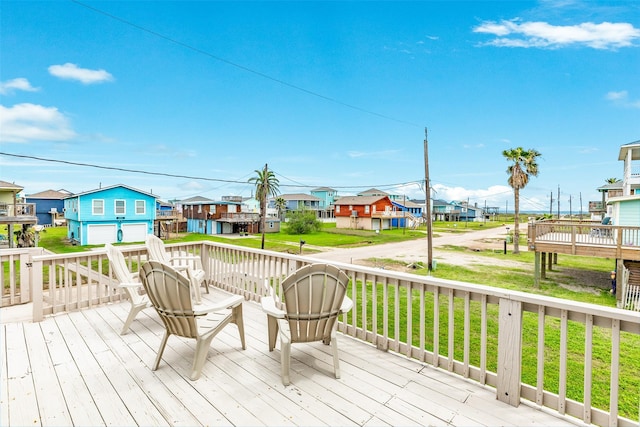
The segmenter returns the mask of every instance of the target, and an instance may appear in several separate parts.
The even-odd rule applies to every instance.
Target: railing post
[[[22,272],[27,272],[30,264],[31,253],[21,253],[19,256],[20,272],[21,272],[19,281],[20,283],[20,303],[26,303],[30,302],[31,298],[31,279],[30,274],[22,274]]]
[[[522,352],[522,302],[501,298],[499,304],[498,358],[497,377],[497,399],[515,407],[519,406],[520,402],[521,368]]]
[[[38,322],[43,320],[43,261],[32,261],[29,266],[29,270],[30,282],[32,286],[32,298],[33,302],[32,307],[32,322]]]

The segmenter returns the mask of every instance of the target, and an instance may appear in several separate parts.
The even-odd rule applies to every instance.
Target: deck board
[[[378,350],[373,346],[345,336],[339,335],[341,379],[334,379],[330,348],[320,343],[292,345],[291,385],[285,388],[281,383],[279,345],[273,353],[268,351],[266,318],[256,303],[244,302],[246,350],[241,350],[237,327],[227,326],[214,340],[200,380],[188,380],[196,342],[171,336],[158,371],[151,370],[164,329],[152,308],[142,311],[125,336],[119,334],[128,312],[128,303],[123,302],[47,317],[40,323],[5,323],[1,330],[1,356],[0,420],[3,426],[50,425],[205,425],[350,426],[433,425],[468,426],[519,425],[543,426],[582,425],[576,421],[545,412],[524,403],[516,409],[495,399],[495,390],[399,355]]]

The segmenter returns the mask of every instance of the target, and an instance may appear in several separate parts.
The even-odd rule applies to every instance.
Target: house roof
[[[632,150],[632,155],[631,160],[640,160],[640,140],[627,144],[621,146],[618,160],[625,160],[629,150]]]
[[[605,191],[622,189],[623,187],[623,181],[620,180],[615,183],[610,183],[597,188],[597,190],[601,192]]]
[[[636,200],[640,200],[640,195],[626,195],[628,196],[624,196],[612,197],[607,200],[607,205],[614,203],[619,202],[617,203]]]
[[[391,202],[399,206],[403,206],[409,208],[418,208],[422,206],[422,205],[416,203],[410,200],[403,201],[399,200],[395,200]]]
[[[327,192],[331,191],[336,192],[336,190],[329,187],[318,187],[310,191],[313,192]]]
[[[296,200],[314,201],[318,201],[322,200],[319,197],[308,194],[300,193],[294,193],[290,194],[282,194],[275,198],[280,198],[280,197],[287,201]]]
[[[13,192],[17,193],[23,190],[23,187],[19,186],[15,184],[0,180],[0,190],[9,190]]]
[[[387,196],[390,194],[388,193],[383,191],[375,188],[371,188],[371,189],[358,193],[358,196]]]
[[[61,200],[69,196],[69,194],[50,189],[37,193],[31,194],[26,196],[27,199],[42,199],[57,200]]]
[[[211,203],[215,202],[211,199],[210,199],[200,196],[195,196],[182,200],[178,202],[183,205],[188,204],[197,204],[201,202]]]
[[[152,197],[157,198],[157,196],[151,193],[140,190],[123,184],[117,184],[115,185],[107,186],[70,195],[67,195],[64,197],[65,199],[77,197],[89,194],[95,193],[120,187],[128,189],[132,191]]]
[[[388,199],[388,196],[346,196],[342,197],[336,201],[335,200],[335,205],[369,205],[374,203],[382,199]]]

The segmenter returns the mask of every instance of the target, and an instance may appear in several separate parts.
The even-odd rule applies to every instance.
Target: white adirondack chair
[[[143,290],[142,284],[138,279],[138,273],[131,273],[127,266],[126,261],[121,251],[111,244],[107,243],[105,247],[111,268],[111,270],[119,282],[119,287],[125,290],[131,304],[129,314],[121,331],[121,335],[127,332],[131,324],[139,312],[146,308],[151,306],[150,302],[147,296],[139,292]]]
[[[181,272],[185,272],[189,269],[193,287],[192,294],[196,304],[201,304],[201,299],[200,286],[204,284],[206,292],[209,293],[209,289],[205,274],[200,257],[183,252],[175,255],[170,254],[166,249],[163,240],[152,234],[148,234],[146,238],[146,246],[148,253],[149,260],[159,261],[168,265]]]
[[[197,380],[200,376],[212,340],[227,324],[234,323],[238,328],[242,345],[242,349],[246,349],[243,321],[242,306],[243,297],[239,295],[230,296],[220,301],[212,303],[208,302],[199,306],[194,306],[191,296],[191,286],[190,279],[166,264],[155,261],[150,261],[143,264],[140,271],[140,278],[154,307],[165,325],[165,332],[152,370],[156,370],[160,363],[165,346],[170,335],[196,339],[196,347],[190,379]],[[190,275],[189,269],[186,275]]]
[[[290,384],[290,355],[291,343],[298,343],[320,341],[331,346],[333,356],[334,374],[336,378],[340,378],[339,360],[336,333],[336,323],[338,316],[351,310],[353,303],[346,295],[346,290],[349,280],[347,274],[335,266],[326,264],[310,264],[299,269],[282,281],[282,297],[285,309],[277,307],[282,305],[270,285],[265,284],[268,296],[263,296],[261,300],[263,311],[268,315],[269,351],[274,351],[279,330],[281,349],[281,369],[282,381],[285,386]]]

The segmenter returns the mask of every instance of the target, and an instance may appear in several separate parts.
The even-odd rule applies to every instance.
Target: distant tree
[[[320,221],[318,220],[315,211],[302,210],[290,212],[288,216],[287,229],[287,234],[307,234],[314,231],[319,231],[322,225]]]
[[[286,206],[287,204],[285,199],[281,197],[279,197],[275,199],[275,206],[278,212],[278,215],[281,221],[284,219],[283,217],[286,210]]]
[[[607,184],[613,184],[619,182],[620,180],[616,178],[609,178],[605,180]]]
[[[515,212],[514,223],[514,246],[513,253],[518,255],[519,251],[519,191],[527,185],[529,181],[529,176],[538,176],[538,168],[537,159],[541,154],[535,149],[524,150],[521,146],[513,149],[505,150],[502,153],[506,160],[513,163],[507,168],[507,173],[509,174],[508,183],[514,190],[514,208]]]
[[[267,198],[270,196],[277,196],[279,189],[279,181],[273,172],[269,170],[266,163],[262,170],[255,170],[256,176],[249,179],[249,183],[255,184],[256,194],[256,198],[259,202],[260,226],[262,235],[261,248],[264,250],[266,222],[266,212]]]
[[[23,224],[21,228],[13,232],[16,237],[17,247],[20,248],[35,247],[37,239],[37,233],[33,227],[27,224]],[[45,232],[44,228],[42,231]]]

